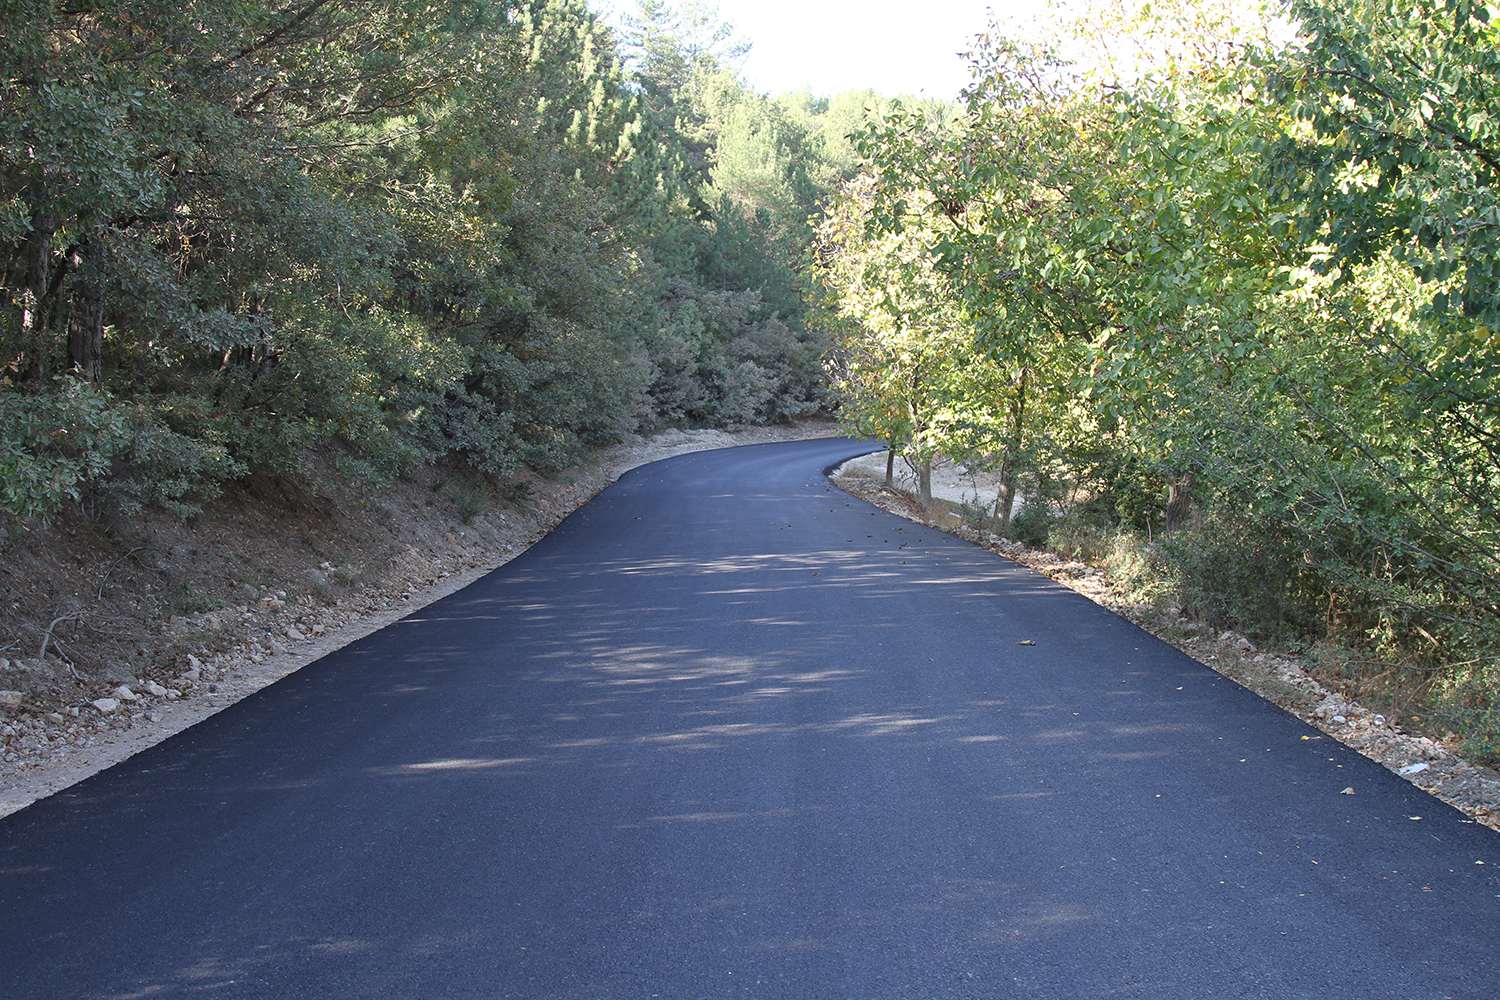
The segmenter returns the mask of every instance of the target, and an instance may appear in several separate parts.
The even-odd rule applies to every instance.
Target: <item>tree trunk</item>
[[[1164,534],[1170,534],[1186,524],[1191,510],[1191,491],[1195,481],[1195,473],[1189,470],[1178,473],[1177,477],[1169,483],[1168,501],[1165,510]]]
[[[75,277],[68,323],[68,348],[70,365],[79,370],[95,385],[99,384],[101,376],[102,344],[102,293],[96,269],[89,269],[85,255],[87,246],[86,242],[73,254],[73,266]]]
[[[896,456],[896,451],[894,445],[887,450],[887,457],[885,479],[885,487],[890,490],[894,485],[894,468]]]
[[[47,342],[46,332],[51,304],[51,261],[52,239],[56,221],[50,217],[34,213],[32,217],[32,230],[26,240],[24,252],[25,256],[26,274],[22,305],[21,330],[23,350],[30,355],[24,359],[22,369],[27,379],[38,382],[46,377]]]
[[[1024,428],[1028,369],[1022,368],[1015,398],[1011,411],[1010,437],[1006,444],[998,476],[999,488],[996,501],[995,512],[1002,534],[1007,532],[1012,517],[1016,492],[1016,476],[1020,460],[1020,446]]]
[[[932,463],[930,459],[917,464],[919,497],[924,507],[931,507],[933,500],[931,489],[931,483]]]
[[[1012,517],[1016,492],[1014,469],[1008,466],[1001,469],[999,477],[999,489],[997,495],[995,507],[995,516],[999,524],[999,533],[1003,534],[1007,532]]]

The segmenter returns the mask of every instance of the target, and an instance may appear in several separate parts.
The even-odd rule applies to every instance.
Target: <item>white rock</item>
[[[64,722],[64,717],[61,713],[53,712],[46,715],[47,720],[51,722],[55,725],[60,724]]]
[[[168,693],[167,689],[153,681],[147,681],[144,686],[147,692],[156,697],[166,697]]]
[[[287,638],[296,641],[303,641],[306,637],[297,627],[288,627],[285,631]]]
[[[108,714],[116,711],[119,707],[119,702],[113,698],[102,698],[92,701],[90,704],[102,713]]]
[[[140,696],[133,692],[127,685],[120,685],[111,692],[112,697],[123,701],[133,702],[139,700]]]
[[[0,691],[0,706],[15,708],[20,707],[23,701],[23,693],[18,691]]]
[[[180,698],[183,693],[179,690],[174,688],[170,688],[165,690],[165,697],[170,700]]]
[[[181,676],[184,680],[195,682],[201,678],[201,667],[195,667],[184,672]]]
[[[186,658],[188,664],[189,672],[195,672],[201,669],[202,665],[196,656],[192,654],[187,654]]]
[[[1427,770],[1430,766],[1427,762],[1417,762],[1403,767],[1399,769],[1398,773],[1403,776],[1411,776]]]
[[[1342,724],[1347,722],[1347,718],[1343,715],[1333,715],[1332,720],[1333,722]]]

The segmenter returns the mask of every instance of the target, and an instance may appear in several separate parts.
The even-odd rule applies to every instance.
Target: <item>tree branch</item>
[[[333,0],[313,0],[286,23],[235,55],[229,62],[236,62],[246,57],[271,46],[296,27],[307,20],[320,9],[328,5]]]

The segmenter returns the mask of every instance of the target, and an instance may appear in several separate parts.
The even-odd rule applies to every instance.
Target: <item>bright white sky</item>
[[[967,50],[971,39],[988,28],[991,8],[1003,18],[1025,20],[1045,10],[1047,0],[916,0],[863,0],[718,0],[720,19],[735,26],[737,38],[754,44],[742,70],[756,89],[774,94],[808,84],[818,96],[830,96],[841,91],[871,87],[886,95],[908,94],[953,99],[970,80],[967,65],[956,53]],[[592,6],[608,16],[611,10],[634,11],[634,0],[591,0]]]

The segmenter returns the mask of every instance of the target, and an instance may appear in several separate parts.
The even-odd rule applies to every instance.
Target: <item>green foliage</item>
[[[24,394],[0,382],[0,499],[5,509],[22,517],[42,517],[54,511],[66,498],[78,502],[86,486],[104,476],[127,438],[126,421],[107,395],[78,380],[58,378],[58,391],[41,394]]]
[[[1458,734],[1462,751],[1470,760],[1493,767],[1500,764],[1500,691],[1496,690],[1493,672],[1471,669],[1468,675],[1445,691],[1439,703],[1439,712],[1451,721]]]
[[[134,0],[69,4],[8,3],[0,43],[0,347],[11,426],[0,506],[37,517],[68,501],[156,506],[184,515],[252,466],[306,476],[311,448],[333,448],[345,477],[383,479],[454,453],[499,475],[577,462],[587,448],[665,423],[742,424],[805,414],[821,405],[821,337],[804,324],[800,271],[825,168],[805,118],[750,90],[731,70],[738,48],[709,8],[647,4],[627,43],[632,73],[614,34],[579,0],[476,0],[436,6],[422,0],[335,1],[298,7],[268,0],[213,6]]]
[[[1300,228],[1306,239],[1330,246],[1324,269],[1371,263],[1387,251],[1409,264],[1427,285],[1424,295],[1439,314],[1452,306],[1493,326],[1500,320],[1500,247],[1494,186],[1500,175],[1500,55],[1489,6],[1469,0],[1370,0],[1336,5],[1299,0],[1290,6],[1307,40],[1305,49],[1287,62],[1272,80],[1275,94],[1289,102],[1305,126],[1282,146],[1283,170],[1277,178],[1306,215]]]
[[[479,492],[460,491],[455,493],[453,499],[462,522],[468,524],[487,509],[488,503],[485,497]]]
[[[110,475],[95,482],[92,501],[111,503],[118,512],[132,515],[149,505],[183,519],[200,513],[205,502],[217,493],[222,484],[244,474],[245,467],[230,457],[227,449],[199,437],[179,433],[162,424],[156,415],[138,408],[126,415],[127,434],[115,453]]]
[[[834,372],[851,425],[920,454],[919,436],[992,454],[1024,494],[1058,482],[1068,510],[1045,532],[1060,540],[1119,529],[1160,535],[1162,487],[1175,483],[1176,515],[1197,508],[1160,547],[1181,601],[1215,623],[1269,635],[1333,630],[1379,659],[1440,671],[1445,664],[1494,662],[1500,594],[1500,413],[1493,315],[1494,164],[1489,150],[1497,47],[1486,8],[1456,0],[1293,5],[1307,44],[1279,50],[1220,30],[1222,13],[1188,0],[1139,11],[1133,29],[1172,57],[1095,77],[1077,77],[1054,54],[1105,34],[1086,14],[1058,44],[1030,46],[991,36],[978,47],[975,79],[961,121],[943,122],[896,107],[855,137],[867,170],[821,230],[829,289],[819,318],[843,339]],[[923,355],[965,357],[961,371],[941,379],[942,401],[959,419],[930,419],[943,406],[915,405],[910,373],[940,370]],[[1040,539],[1043,504],[1011,528]],[[978,350],[998,374],[988,383],[965,352]]]
[[[1042,548],[1048,546],[1054,523],[1054,513],[1047,504],[1028,504],[1010,520],[1006,536],[1031,548]]]

